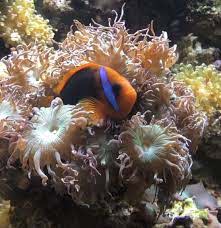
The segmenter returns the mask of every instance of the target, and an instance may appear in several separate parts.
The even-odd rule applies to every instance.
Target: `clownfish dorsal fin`
[[[100,67],[99,71],[99,75],[101,80],[101,84],[106,98],[116,112],[119,112],[120,110],[119,106],[116,99],[115,95],[113,91],[112,86],[108,78],[108,75],[106,70],[105,67]]]
[[[98,126],[102,126],[103,125],[106,118],[106,117],[102,109],[102,103],[98,100],[94,98],[90,97],[92,98],[86,98],[79,101],[79,103],[86,111],[91,112],[93,112],[89,115],[90,117],[90,124]]]

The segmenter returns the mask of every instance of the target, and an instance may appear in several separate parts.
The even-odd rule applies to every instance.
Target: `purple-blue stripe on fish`
[[[104,67],[100,67],[99,73],[101,80],[102,87],[104,92],[105,96],[114,109],[114,110],[118,112],[119,111],[120,111],[119,107],[117,103],[115,95],[113,91],[112,86],[108,78],[107,72],[106,71]]]

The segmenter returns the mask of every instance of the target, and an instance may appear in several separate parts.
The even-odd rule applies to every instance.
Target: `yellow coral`
[[[198,218],[206,220],[208,220],[208,210],[206,209],[198,209],[195,204],[192,198],[188,198],[183,201],[175,201],[172,206],[172,208],[167,211],[174,217],[179,216],[189,216],[193,219]]]
[[[179,68],[179,72],[176,77],[177,77],[177,79],[182,81],[186,83],[192,90],[196,98],[196,107],[200,110],[206,112],[209,116],[217,110],[221,110],[221,73],[220,73],[216,70],[214,66],[211,65],[207,66],[203,64],[194,68],[193,66],[189,64],[187,65],[181,64]]]
[[[29,42],[37,40],[44,43],[51,43],[52,39],[54,35],[52,28],[48,23],[48,20],[46,20],[41,16],[36,13],[33,0],[16,0],[14,1],[8,1],[5,8],[0,11],[0,30],[1,36],[4,40],[6,45],[14,46],[18,44],[25,43],[29,43]]]

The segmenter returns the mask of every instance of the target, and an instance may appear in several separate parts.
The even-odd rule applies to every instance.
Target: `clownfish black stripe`
[[[99,99],[99,89],[96,83],[94,76],[95,73],[93,69],[87,68],[86,69],[82,69],[79,71],[69,79],[62,91],[61,90],[60,96],[65,104],[69,104],[73,105],[78,103],[80,100],[88,97],[92,97],[96,99]]]

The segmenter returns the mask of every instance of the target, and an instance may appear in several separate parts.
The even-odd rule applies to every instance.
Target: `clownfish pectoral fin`
[[[83,99],[78,103],[87,111],[92,113],[88,116],[90,117],[90,121],[89,121],[91,125],[101,126],[103,125],[106,118],[106,116],[102,110],[102,103],[96,99],[92,98],[87,98]]]

